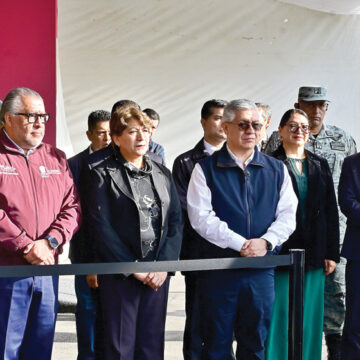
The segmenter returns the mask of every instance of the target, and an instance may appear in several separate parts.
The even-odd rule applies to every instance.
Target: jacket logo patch
[[[19,174],[16,169],[17,168],[15,168],[11,166],[1,165],[0,163],[0,174],[9,175],[19,175]]]
[[[39,168],[41,176],[44,178],[48,178],[51,175],[61,175],[60,169],[59,171],[58,169],[52,170],[48,169],[44,166],[42,164]]]
[[[345,144],[343,142],[339,141],[335,142],[331,142],[330,145],[330,146],[332,150],[345,151]]]

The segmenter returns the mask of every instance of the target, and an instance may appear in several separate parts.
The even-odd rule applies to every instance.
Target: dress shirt
[[[204,139],[204,141],[203,139],[204,147],[206,151],[209,155],[211,155],[216,151],[220,150],[221,147],[219,148],[209,143]]]
[[[196,164],[191,177],[187,194],[187,204],[190,223],[195,230],[204,238],[210,242],[222,248],[230,248],[236,251],[240,251],[245,243],[246,239],[229,228],[227,223],[221,220],[216,214],[213,209],[211,201],[212,198],[210,189],[207,185],[205,176],[200,165]],[[296,213],[298,201],[292,186],[291,178],[285,165],[284,166],[284,180],[280,191],[280,195],[275,214],[275,220],[267,230],[265,234],[260,237],[271,243],[272,249],[286,241],[296,227]],[[254,152],[245,162],[245,164],[230,151],[227,146],[230,155],[242,170],[253,160]]]

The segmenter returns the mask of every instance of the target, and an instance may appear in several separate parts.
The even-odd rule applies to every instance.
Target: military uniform
[[[337,191],[342,165],[345,157],[357,152],[354,139],[347,133],[343,130],[335,126],[324,124],[322,129],[318,135],[309,134],[309,141],[305,146],[306,149],[318,155],[327,159],[333,178],[336,194],[337,196]],[[325,292],[324,325],[324,329],[325,335],[337,334],[341,334],[345,315],[345,268],[346,260],[343,257],[333,273],[326,277]],[[278,147],[280,143],[278,131],[272,133],[264,153],[270,154]],[[340,237],[340,247],[342,247],[346,225],[346,219],[339,209]]]

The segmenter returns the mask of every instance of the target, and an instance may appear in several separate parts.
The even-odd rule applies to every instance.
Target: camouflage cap
[[[300,100],[307,101],[328,101],[327,96],[327,89],[326,87],[318,86],[305,86],[299,88],[298,98],[299,102]]]

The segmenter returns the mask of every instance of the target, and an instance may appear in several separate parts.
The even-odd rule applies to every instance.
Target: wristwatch
[[[269,241],[265,240],[267,244],[266,243],[267,247],[267,250],[270,251],[271,251],[273,247],[271,243]]]
[[[47,239],[51,248],[53,249],[57,249],[58,245],[59,247],[59,243],[56,237],[55,237],[48,235],[44,237],[46,238],[44,239]]]

